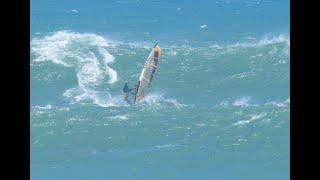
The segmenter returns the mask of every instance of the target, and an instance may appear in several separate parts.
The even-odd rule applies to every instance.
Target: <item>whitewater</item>
[[[259,165],[263,173],[277,161],[285,161],[286,156],[276,153],[274,144],[287,137],[282,135],[288,131],[290,100],[288,89],[289,74],[288,73],[290,40],[283,35],[272,37],[263,37],[255,42],[241,42],[229,45],[215,45],[211,47],[173,46],[163,46],[163,56],[152,91],[140,104],[132,106],[125,103],[121,90],[124,83],[128,81],[132,84],[137,80],[145,59],[152,46],[145,47],[147,43],[127,44],[115,41],[94,33],[82,33],[70,31],[59,31],[33,38],[31,42],[31,73],[32,85],[31,94],[32,98],[31,117],[32,132],[31,139],[33,162],[40,171],[34,171],[34,177],[39,177],[43,173],[50,173],[52,168],[62,172],[69,168],[68,172],[72,172],[79,168],[86,168],[81,171],[85,174],[87,166],[108,177],[116,177],[117,171],[125,171],[142,176],[143,169],[150,171],[166,166],[181,167],[192,172],[197,166],[199,172],[207,172],[219,162],[231,161],[236,164],[265,162]],[[266,153],[271,155],[266,157],[250,156],[254,153]],[[190,158],[198,161],[188,165],[180,164]],[[235,159],[229,159],[239,153],[246,153]],[[280,148],[286,148],[285,143],[275,144]],[[254,143],[258,143],[258,149],[254,148]],[[139,163],[129,165],[124,162]],[[218,177],[224,177],[217,171]],[[117,162],[119,166],[111,164]]]

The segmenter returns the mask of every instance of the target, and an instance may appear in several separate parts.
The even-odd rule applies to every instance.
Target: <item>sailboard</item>
[[[159,45],[157,44],[156,43],[149,55],[144,65],[139,78],[139,82],[137,88],[135,98],[135,104],[139,103],[147,94],[151,86],[154,79],[154,76],[157,70],[159,63],[161,55],[161,51],[162,51]]]

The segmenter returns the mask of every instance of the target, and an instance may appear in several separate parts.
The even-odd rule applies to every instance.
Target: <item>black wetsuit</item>
[[[126,83],[123,88],[123,92],[125,93],[125,98],[124,96],[125,102],[126,100],[129,104],[130,103],[129,96],[130,94],[128,93],[130,93],[132,89],[128,87],[127,83]]]
[[[123,90],[124,93],[129,93],[132,89],[129,88],[127,84],[125,84]]]

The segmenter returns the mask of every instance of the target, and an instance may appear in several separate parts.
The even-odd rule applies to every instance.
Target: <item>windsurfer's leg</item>
[[[131,103],[129,97],[129,93],[126,93],[125,96],[124,100],[129,104]]]
[[[150,80],[149,79],[150,83],[151,83],[153,79],[156,68],[152,68],[154,69],[152,70]]]

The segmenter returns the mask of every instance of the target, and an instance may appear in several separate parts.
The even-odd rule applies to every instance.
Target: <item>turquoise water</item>
[[[289,179],[289,154],[290,99],[289,86],[290,74],[289,1],[164,1],[121,0],[115,1],[49,1],[31,0],[31,62],[31,180],[77,179],[220,179]],[[123,99],[122,88],[127,80],[131,86],[136,83],[145,60],[156,41],[163,49],[163,55],[150,93],[140,104],[132,106],[126,104]]]

